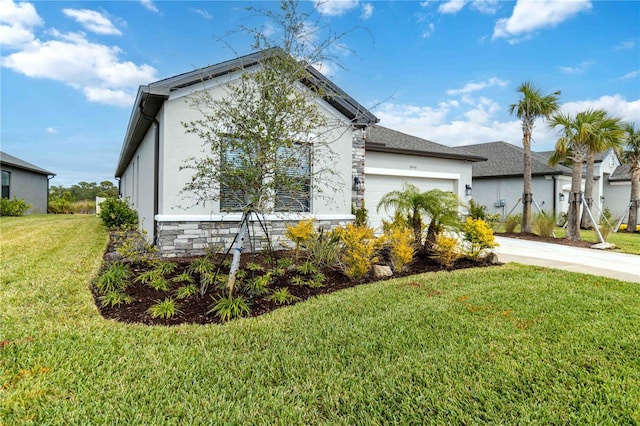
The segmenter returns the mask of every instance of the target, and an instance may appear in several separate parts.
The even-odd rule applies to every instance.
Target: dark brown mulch
[[[569,240],[565,238],[543,237],[530,233],[497,233],[494,235],[498,236],[519,239],[529,240],[550,243],[571,246],[585,248],[589,248],[596,243],[585,241],[581,241]]]
[[[153,304],[168,297],[174,297],[175,291],[180,285],[175,283],[171,283],[172,288],[167,292],[154,290],[147,285],[134,281],[136,276],[150,269],[146,264],[131,264],[134,274],[131,285],[125,292],[133,298],[133,302],[114,307],[101,305],[99,292],[92,285],[92,290],[96,305],[103,317],[127,323],[138,323],[150,325],[174,325],[186,323],[204,324],[221,322],[216,315],[208,312],[213,304],[213,298],[221,294],[216,289],[201,297],[199,293],[186,299],[176,300],[179,305],[180,313],[169,319],[153,318],[148,311]],[[299,302],[315,296],[373,282],[378,280],[372,277],[358,281],[352,281],[341,272],[326,267],[319,270],[326,276],[324,287],[312,288],[306,286],[293,284],[292,278],[298,273],[294,271],[288,271],[283,277],[275,278],[269,286],[270,289],[287,287],[291,294],[300,298]],[[402,273],[394,274],[394,278],[428,272],[446,270],[442,266],[421,252],[416,255],[414,260]],[[258,316],[282,307],[264,297],[252,297],[247,294],[242,294],[250,300],[251,316]],[[492,266],[490,262],[477,262],[466,259],[459,259],[451,270],[478,267]],[[183,272],[196,257],[167,259],[178,264],[178,269],[166,278],[170,278]],[[251,262],[265,265],[265,271],[269,268],[261,255],[243,254],[241,265]],[[278,256],[288,257],[293,254],[279,251]],[[226,273],[227,269],[222,269],[221,273]],[[251,277],[250,271],[247,277]]]

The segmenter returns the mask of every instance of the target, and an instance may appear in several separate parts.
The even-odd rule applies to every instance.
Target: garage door
[[[367,172],[365,176],[365,205],[368,211],[370,226],[379,231],[382,231],[382,219],[389,221],[393,214],[393,211],[386,211],[381,208],[380,213],[376,212],[376,208],[381,198],[389,192],[396,190],[402,190],[403,185],[406,181],[416,186],[423,192],[433,189],[439,189],[449,192],[455,192],[455,183],[458,181],[454,179],[446,179],[417,177],[399,176],[380,174],[374,174]]]

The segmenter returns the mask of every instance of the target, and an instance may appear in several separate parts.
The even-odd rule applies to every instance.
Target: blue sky
[[[573,113],[590,107],[605,108],[610,114],[640,124],[640,1],[537,0],[533,1],[460,0],[444,1],[352,1],[302,2],[303,8],[317,7],[317,19],[339,32],[355,28],[332,50],[346,69],[324,63],[323,70],[332,80],[381,119],[379,124],[451,146],[502,140],[520,145],[521,135],[520,122],[508,113],[508,106],[518,101],[517,85],[532,80],[545,94],[561,90],[562,111]],[[220,62],[251,51],[249,38],[239,35],[223,37],[233,50],[218,39],[241,25],[260,26],[268,32],[273,29],[258,18],[251,18],[242,10],[253,3],[234,1],[105,1],[23,2],[0,0],[1,86],[1,150],[56,173],[52,184],[69,186],[80,181],[114,180],[113,176],[138,85]],[[552,150],[556,135],[539,121],[534,132],[534,150]],[[259,2],[259,6],[278,8],[278,2]]]

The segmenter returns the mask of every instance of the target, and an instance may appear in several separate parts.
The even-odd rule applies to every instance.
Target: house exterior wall
[[[447,159],[432,157],[371,151],[367,151],[366,156],[364,191],[365,206],[368,208],[370,225],[380,231],[383,219],[388,220],[394,213],[382,210],[377,212],[377,204],[384,194],[394,190],[401,190],[404,182],[415,184],[422,192],[435,188],[455,193],[463,203],[470,197],[465,197],[465,185],[472,185],[472,163],[464,160]]]
[[[611,182],[607,180],[604,185],[604,189],[603,194],[605,199],[603,208],[608,208],[611,212],[614,218],[619,220],[624,215],[625,221],[627,216],[627,208],[629,204],[631,196],[631,181]]]
[[[27,204],[33,204],[25,213],[32,214],[47,213],[48,207],[48,191],[49,187],[48,176],[8,165],[4,163],[0,170],[10,172],[10,180],[9,199],[24,199]]]
[[[193,107],[193,100],[206,89],[208,96],[219,99],[226,94],[224,86],[242,75],[237,73],[174,91],[166,101],[156,117],[160,124],[158,195],[158,212],[156,216],[155,243],[163,254],[169,256],[195,254],[203,254],[210,244],[214,249],[227,250],[236,234],[241,220],[241,214],[221,213],[218,200],[200,204],[193,194],[182,191],[195,171],[188,169],[180,169],[188,164],[189,158],[202,156],[205,147],[196,135],[186,133],[183,123],[201,119],[201,113]],[[306,214],[279,214],[268,217],[271,228],[271,237],[278,241],[284,232],[286,223],[295,223],[303,217],[313,217],[323,226],[337,226],[352,221],[351,208],[352,198],[358,195],[352,193],[353,175],[364,168],[363,152],[354,143],[361,132],[353,130],[350,122],[323,100],[318,97],[317,102],[320,109],[333,124],[339,119],[338,127],[328,137],[336,157],[330,166],[341,177],[337,190],[331,190],[327,182],[312,182],[311,211]],[[122,178],[123,195],[131,199],[141,218],[142,226],[149,236],[153,236],[153,149],[155,130],[152,126]],[[324,159],[313,158],[313,165],[320,168]]]
[[[503,219],[513,210],[512,214],[521,213],[522,209],[516,206],[521,198],[523,189],[523,179],[519,177],[500,177],[498,178],[475,178],[473,182],[473,199],[480,204],[487,206],[487,211],[492,214],[500,214]],[[552,214],[555,200],[556,214],[565,213],[568,209],[568,191],[564,193],[564,200],[561,200],[559,194],[563,192],[563,187],[571,182],[570,176],[557,175],[554,180],[553,176],[532,176],[532,191],[534,198],[541,210]],[[532,212],[537,213],[535,205]]]
[[[150,240],[154,234],[154,183],[155,127],[151,126],[122,176],[120,184],[121,191],[120,195],[131,203],[131,205],[138,213],[140,230],[141,228]]]

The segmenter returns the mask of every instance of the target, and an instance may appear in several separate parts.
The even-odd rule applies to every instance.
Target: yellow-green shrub
[[[291,225],[287,224],[285,233],[285,237],[286,237],[295,243],[295,254],[297,259],[301,247],[304,247],[305,243],[307,242],[316,236],[316,233],[314,225],[314,218],[308,219],[303,219],[298,222],[297,225]]]
[[[342,261],[344,264],[344,272],[350,279],[355,280],[361,279],[369,273],[374,263],[378,261],[377,254],[384,242],[384,237],[375,238],[373,229],[367,226],[355,226],[349,223],[345,228],[341,228],[337,230],[344,245],[344,251],[342,255]]]
[[[462,255],[462,250],[457,239],[441,233],[436,236],[435,242],[431,249],[432,254],[431,257],[443,266],[450,269],[454,264]]]
[[[467,249],[467,254],[471,259],[476,259],[481,255],[483,251],[497,246],[493,232],[486,222],[480,219],[475,219],[467,218],[462,227],[465,240],[469,243]]]
[[[385,229],[385,244],[389,249],[392,266],[394,271],[402,271],[406,265],[412,261],[415,251],[413,246],[414,240],[414,234],[409,228],[401,226],[390,226]]]

